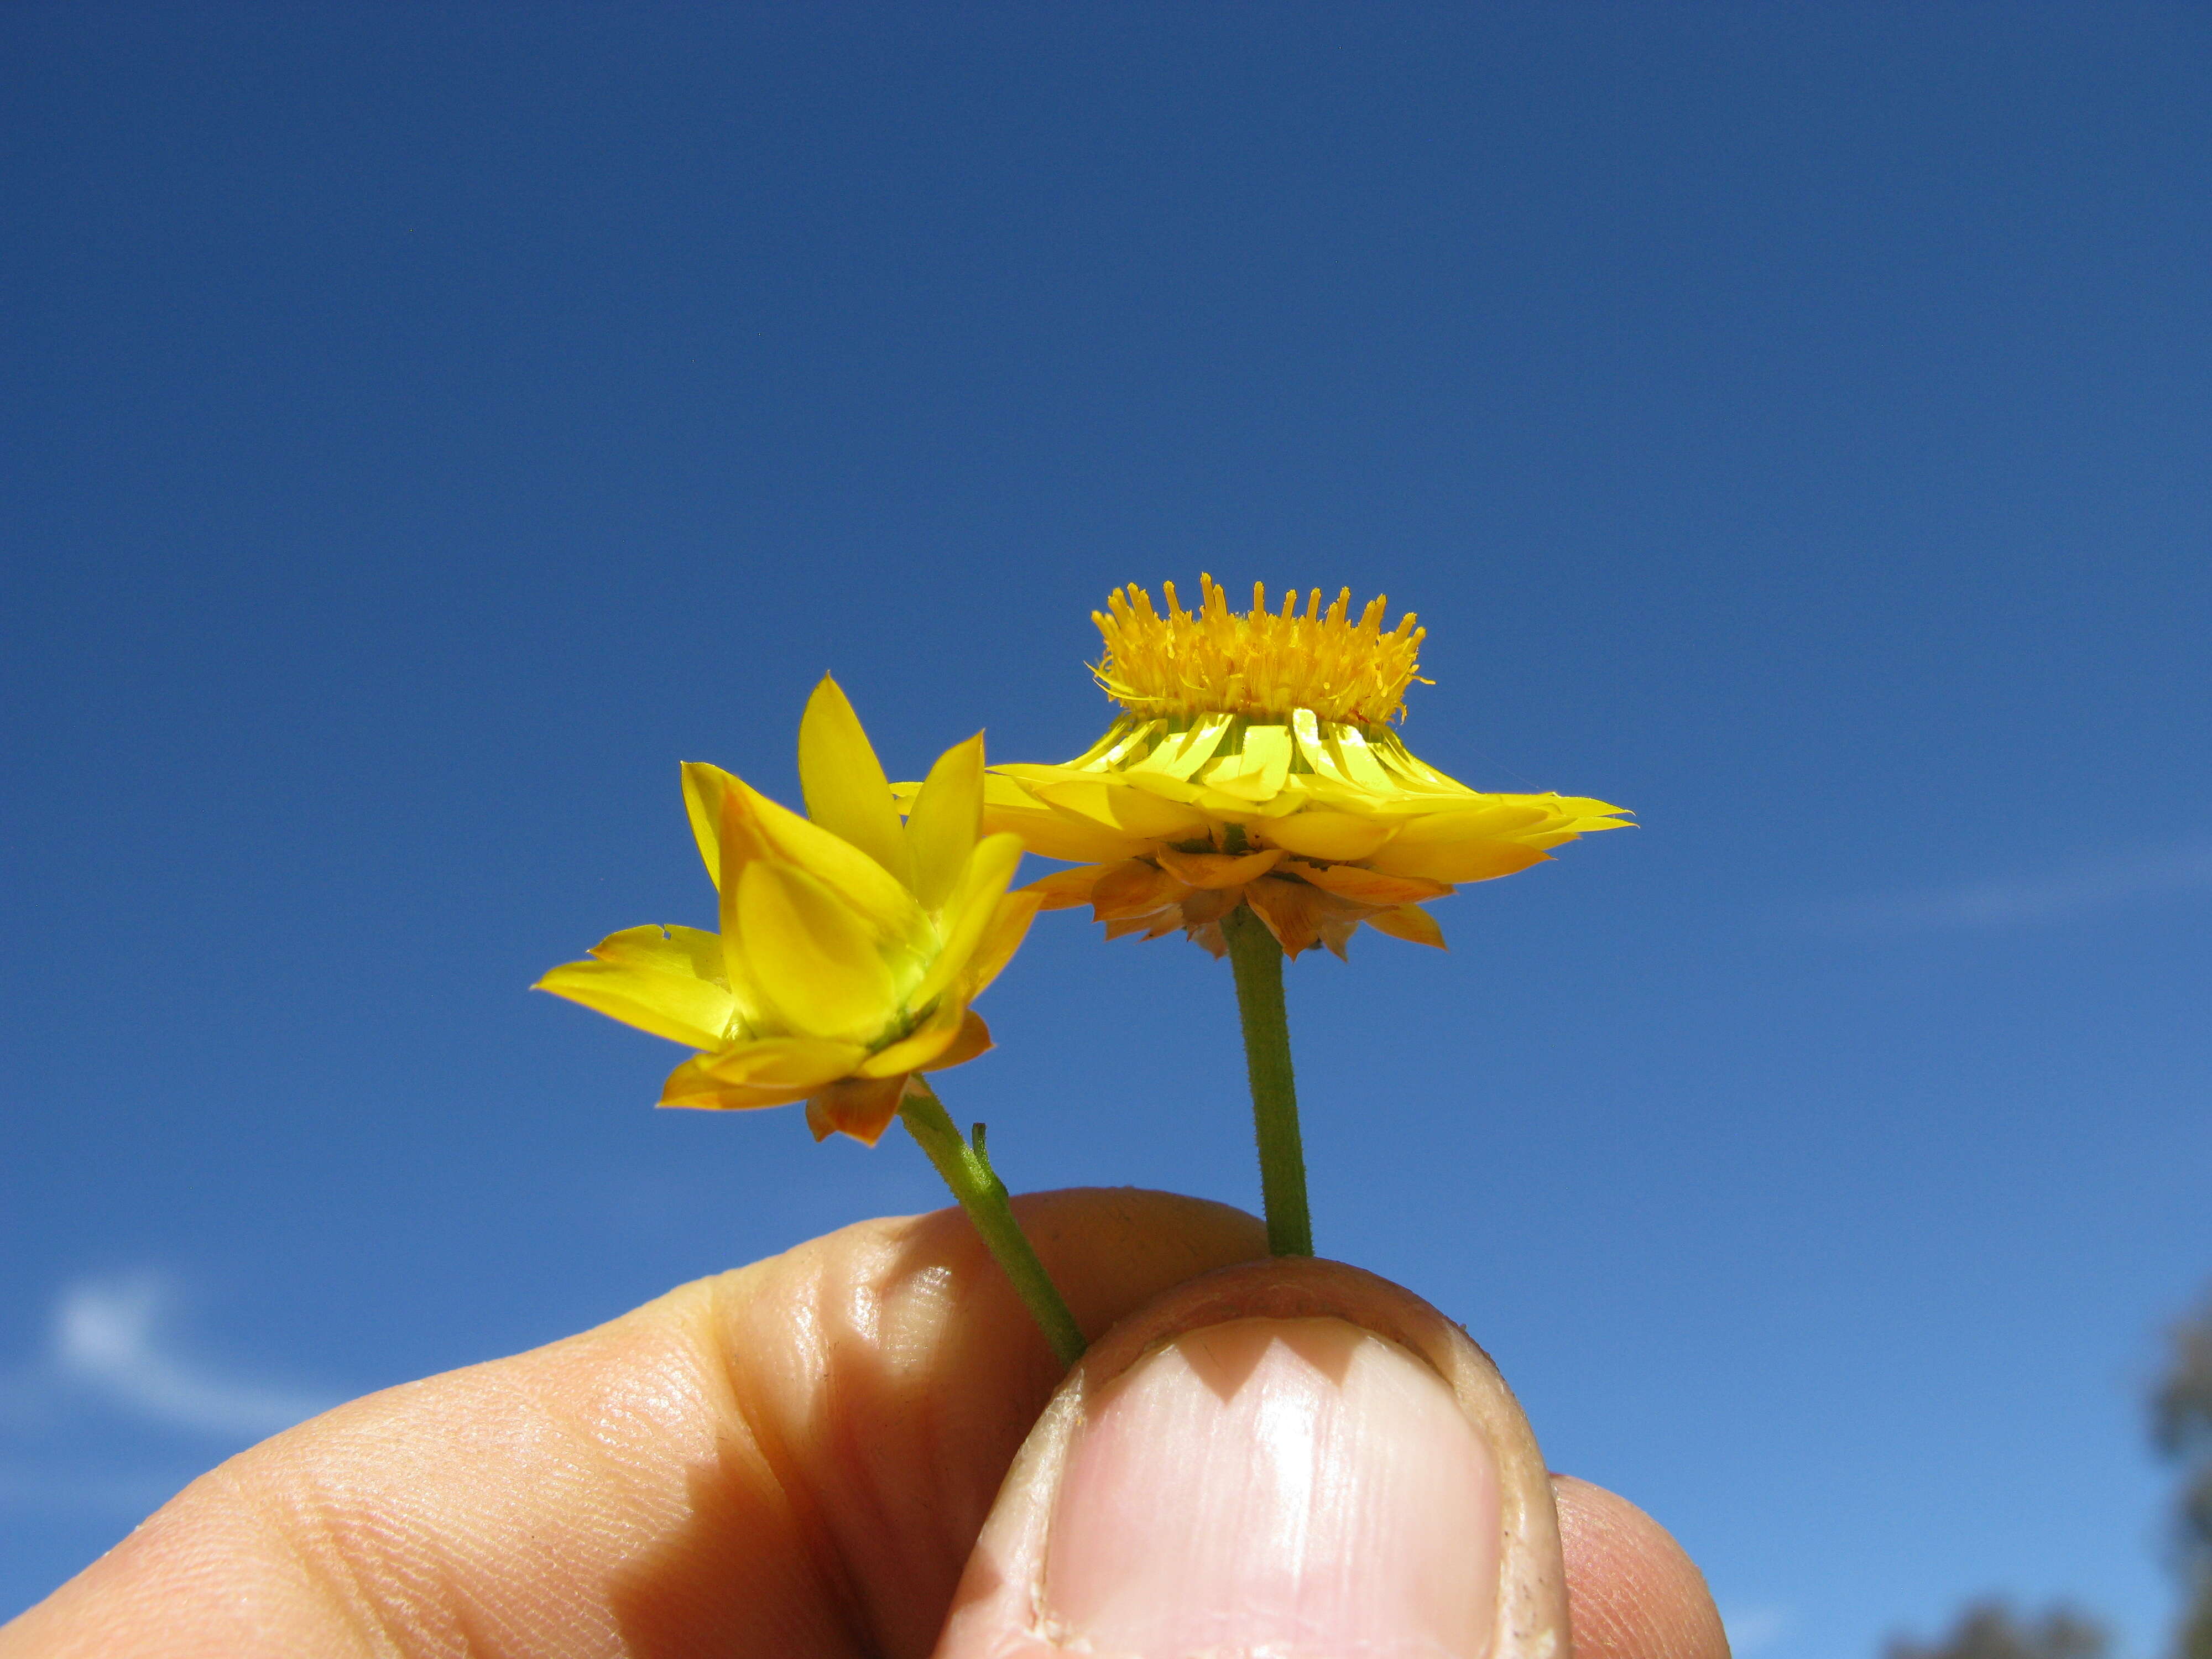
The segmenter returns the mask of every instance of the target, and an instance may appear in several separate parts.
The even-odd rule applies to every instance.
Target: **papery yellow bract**
[[[766,1107],[804,1100],[817,1139],[838,1131],[872,1145],[890,1122],[914,1073],[959,1065],[990,1047],[988,1030],[968,1006],[1007,963],[1042,901],[1038,893],[1008,891],[1023,850],[1016,835],[983,830],[984,750],[981,734],[943,755],[902,819],[878,758],[842,689],[826,677],[811,696],[799,731],[799,772],[809,816],[794,814],[717,767],[690,762],[682,768],[684,799],[702,855],[720,893],[720,933],[677,926],[635,927],[609,937],[585,960],[552,969],[537,987],[700,1051],[667,1079],[661,1104],[717,1109]]]
[[[999,765],[985,779],[984,827],[1018,836],[1029,851],[1079,864],[1031,885],[1046,908],[1089,902],[1111,937],[1184,931],[1218,956],[1224,948],[1220,918],[1248,903],[1291,956],[1318,944],[1340,954],[1362,922],[1395,937],[1441,947],[1442,932],[1421,905],[1463,884],[1509,874],[1549,858],[1549,849],[1588,833],[1624,826],[1624,810],[1589,798],[1476,792],[1418,760],[1393,731],[1424,635],[1410,614],[1387,632],[1379,597],[1353,622],[1347,588],[1325,612],[1316,589],[1299,613],[1294,592],[1273,612],[1257,586],[1250,613],[1231,612],[1223,590],[1203,575],[1200,607],[1187,613],[1166,584],[1164,614],[1135,585],[1112,596],[1108,614],[1093,614],[1107,647],[1094,675],[1126,712],[1091,750],[1064,765]]]

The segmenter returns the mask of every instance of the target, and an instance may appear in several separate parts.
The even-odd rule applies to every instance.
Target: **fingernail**
[[[1213,1659],[1482,1659],[1492,1642],[1502,1547],[1498,1460],[1437,1373],[1397,1344],[1340,1319],[1248,1318],[1191,1330],[1146,1355],[1098,1393],[1071,1446],[1051,1518],[1042,1584],[1044,1621],[1055,1644],[1088,1653],[1170,1659],[1200,1652]]]

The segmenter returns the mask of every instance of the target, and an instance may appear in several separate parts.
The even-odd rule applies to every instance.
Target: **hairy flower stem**
[[[1234,975],[1251,1090],[1269,1249],[1276,1255],[1310,1256],[1314,1254],[1301,1132],[1298,1121],[1283,983],[1283,952],[1273,935],[1249,906],[1239,904],[1221,922]]]
[[[973,1144],[963,1139],[937,1096],[916,1078],[899,1105],[899,1115],[964,1210],[1064,1364],[1073,1366],[1086,1349],[1083,1334],[1012,1212],[1008,1191],[988,1160],[982,1125],[976,1125]]]

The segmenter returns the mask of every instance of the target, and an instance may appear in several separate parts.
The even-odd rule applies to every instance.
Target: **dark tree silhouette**
[[[2176,1648],[2180,1659],[2212,1659],[2212,1291],[2203,1304],[2171,1331],[2168,1366],[2152,1398],[2153,1431],[2159,1448],[2181,1467],[2183,1482],[2176,1510],[2178,1560],[2188,1600]]]
[[[2095,1622],[2063,1607],[2052,1608],[2037,1620],[2021,1619],[2002,1601],[1986,1601],[1967,1606],[1948,1636],[1932,1644],[1902,1637],[1892,1638],[1885,1649],[1885,1659],[2101,1659],[2107,1648],[2107,1632]]]

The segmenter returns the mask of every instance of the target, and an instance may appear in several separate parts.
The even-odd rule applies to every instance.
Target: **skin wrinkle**
[[[669,1538],[690,1532],[714,1505],[711,1492],[719,1488],[748,1489],[739,1468],[747,1465],[767,1479],[750,1486],[756,1496],[769,1497],[796,1534],[800,1530],[799,1510],[763,1443],[762,1434],[745,1410],[736,1381],[740,1356],[717,1335],[724,1299],[764,1277],[771,1262],[763,1262],[684,1286],[671,1295],[673,1345],[694,1375],[705,1433],[702,1457],[684,1460],[684,1487],[671,1504],[669,1522],[641,1533],[639,1549],[631,1550],[606,1576],[610,1602],[616,1607],[621,1653],[662,1651],[659,1647],[641,1650],[622,1609],[635,1572]],[[804,1651],[794,1633],[787,1644],[794,1653]],[[818,1582],[818,1570],[810,1562],[806,1571]],[[686,1599],[700,1600],[694,1589]],[[702,1497],[702,1478],[708,1495]]]
[[[313,1547],[313,1533],[296,1501],[263,1479],[251,1479],[227,1465],[203,1478],[210,1491],[228,1498],[226,1532],[241,1529],[266,1541],[267,1559],[223,1536],[187,1538],[181,1559],[166,1553],[167,1538],[149,1540],[164,1551],[161,1562],[191,1583],[228,1575],[234,1557],[252,1560],[257,1569],[252,1588],[224,1596],[234,1617],[250,1613],[274,1597],[270,1593],[289,1583],[295,1593],[301,1587],[328,1613],[332,1632],[343,1632],[362,1654],[399,1655],[407,1652],[396,1629],[373,1613],[361,1576]]]
[[[923,1389],[913,1413],[921,1431],[933,1491],[944,1496],[917,1519],[933,1528],[946,1571],[939,1598],[948,1598],[1026,1430],[993,1408],[986,1391],[947,1391],[939,1376]],[[933,1285],[928,1346],[936,1350],[991,1322],[1019,1328],[1040,1365],[1034,1394],[1035,1409],[1041,1409],[1064,1368],[1044,1352],[1043,1344],[977,1241],[969,1241],[967,1270],[943,1269],[944,1279]],[[994,1476],[988,1486],[965,1473],[979,1455]],[[1056,1278],[1066,1282],[1055,1252],[1057,1240],[1040,1246]],[[1028,1384],[1018,1381],[1012,1391],[1023,1394]],[[933,1646],[936,1632],[932,1629],[924,1642]],[[996,1310],[986,1307],[987,1290]]]
[[[885,1298],[881,1283],[894,1269],[890,1241],[883,1240],[850,1262],[830,1264],[817,1281],[824,1289],[820,1359],[823,1385],[811,1402],[799,1458],[842,1571],[846,1607],[862,1639],[861,1650],[872,1655],[896,1650],[894,1620],[904,1597],[878,1593],[875,1585],[888,1566],[903,1566],[902,1532],[884,1500],[869,1449],[890,1434],[882,1407],[893,1379],[883,1361],[881,1342]],[[903,1392],[893,1391],[891,1402],[903,1406]],[[902,1462],[912,1456],[902,1436]],[[866,1555],[873,1555],[873,1571],[861,1565]]]
[[[594,1505],[573,1513],[570,1522],[574,1533],[597,1547],[589,1552],[604,1563],[594,1580],[603,1581],[640,1553],[653,1536],[682,1522],[684,1507],[657,1490],[648,1466],[625,1455],[613,1435],[617,1399],[629,1393],[626,1377],[623,1389],[600,1401],[598,1408],[561,1440],[575,1443],[562,1466],[580,1492],[622,1492],[627,1498],[619,1515]],[[552,1585],[568,1581],[545,1574],[534,1610],[556,1610],[564,1620],[578,1620],[595,1612],[596,1597],[577,1584],[567,1596],[553,1592]],[[518,1616],[534,1609],[531,1601],[518,1606],[503,1599],[495,1610],[514,1633],[547,1621]],[[665,1364],[691,1370],[682,1357],[668,1356],[643,1369],[649,1373]],[[550,1419],[557,1407],[549,1390],[541,1387],[537,1392]],[[496,1538],[489,1540],[493,1554],[499,1547]],[[607,1625],[603,1614],[592,1622]]]
[[[653,1477],[670,1445],[704,1438],[699,1450],[708,1450],[713,1437],[698,1432],[716,1416],[706,1387],[706,1373],[715,1363],[695,1329],[687,1339],[627,1376],[621,1389],[609,1390],[584,1423],[584,1445],[602,1473],[601,1485],[620,1484],[632,1495],[626,1516],[620,1519],[588,1513],[580,1518],[595,1537],[618,1547],[681,1522],[685,1505],[661,1494]]]
[[[805,1540],[805,1511],[769,1453],[763,1426],[747,1407],[739,1380],[742,1352],[720,1336],[728,1304],[773,1292],[762,1289],[763,1280],[773,1284],[773,1260],[686,1285],[669,1297],[671,1359],[690,1370],[696,1384],[692,1395],[701,1405],[701,1457],[684,1459],[684,1490],[667,1506],[670,1519],[659,1527],[625,1528],[638,1534],[635,1547],[623,1551],[605,1576],[609,1601],[616,1607],[621,1652],[662,1653],[664,1647],[637,1648],[640,1637],[621,1614],[626,1590],[641,1565],[665,1552],[670,1538],[685,1536],[720,1510],[714,1493],[724,1491],[772,1500],[793,1537]],[[821,1562],[801,1547],[806,1575],[820,1591],[817,1603],[838,1607],[833,1581],[824,1579]],[[821,1650],[793,1629],[781,1646],[793,1653]],[[837,1633],[843,1651],[856,1651],[848,1623]],[[701,1601],[699,1589],[677,1580],[690,1602]],[[714,1610],[702,1607],[702,1624]],[[656,1599],[665,1610],[665,1593]]]
[[[887,1328],[896,1328],[898,1350],[883,1367],[888,1390],[885,1403],[896,1409],[898,1437],[918,1467],[929,1472],[926,1489],[884,1485],[880,1467],[854,1437],[857,1424],[848,1424],[841,1485],[866,1491],[871,1507],[890,1534],[933,1539],[938,1549],[915,1551],[917,1561],[901,1575],[905,1583],[895,1606],[908,1626],[915,1623],[911,1604],[916,1596],[927,1595],[928,1559],[963,1554],[974,1529],[963,1530],[970,1506],[957,1500],[968,1483],[960,1479],[957,1445],[975,1446],[978,1435],[948,1432],[948,1414],[958,1405],[933,1383],[926,1358],[940,1352],[979,1310],[971,1292],[982,1279],[981,1246],[963,1235],[956,1246],[963,1261],[914,1266],[906,1261],[910,1250],[888,1255],[877,1278]]]
[[[634,1486],[650,1472],[653,1461],[643,1453],[657,1438],[673,1438],[708,1416],[710,1408],[702,1385],[700,1355],[664,1355],[639,1368],[620,1390],[610,1391],[585,1425],[610,1467],[619,1471]]]
[[[337,1598],[357,1625],[373,1625],[396,1651],[470,1654],[534,1650],[526,1632],[542,1626],[599,1625],[608,1639],[615,1636],[594,1592],[555,1570],[507,1581],[491,1570],[516,1548],[502,1530],[503,1502],[488,1516],[473,1505],[439,1517],[448,1529],[428,1540],[413,1528],[390,1529],[361,1510],[361,1500],[374,1493],[311,1488],[295,1501],[277,1532],[294,1541],[295,1558],[322,1569],[351,1559],[363,1569],[349,1576],[355,1592]],[[561,1376],[484,1375],[478,1385],[494,1419],[509,1425],[494,1451],[522,1455],[527,1471],[580,1494],[617,1492],[567,1512],[569,1537],[528,1539],[550,1570],[574,1557],[619,1569],[670,1522],[680,1521],[684,1506],[656,1490],[650,1467],[602,1427],[626,1390],[630,1372],[617,1368],[618,1386],[594,1399],[594,1409],[579,1417],[562,1409]],[[699,1376],[722,1351],[678,1319],[674,1342],[658,1343],[645,1370]],[[392,1437],[372,1432],[362,1438],[380,1443]],[[506,1593],[471,1593],[471,1583]]]
[[[944,1507],[938,1495],[965,1482],[924,1487],[885,1475],[942,1468],[938,1397],[927,1371],[890,1362],[882,1340],[908,1279],[947,1272],[972,1286],[988,1265],[963,1218],[951,1229],[933,1217],[880,1227],[867,1249],[855,1252],[815,1279],[827,1317],[819,1329],[823,1384],[809,1400],[817,1431],[799,1437],[805,1482],[830,1517],[825,1529],[848,1571],[851,1608],[870,1653],[922,1652],[935,1632],[929,1606],[949,1589],[949,1573],[933,1571],[927,1542]],[[833,1322],[836,1310],[865,1309],[869,1316],[842,1332]],[[927,1348],[941,1352],[949,1328],[940,1321],[927,1331]],[[876,1449],[887,1438],[901,1448],[896,1462],[887,1462]],[[965,1536],[948,1540],[953,1559],[965,1553]]]
[[[589,1599],[568,1575],[542,1574],[536,1596],[521,1596],[492,1569],[512,1548],[501,1526],[515,1495],[503,1486],[489,1514],[474,1504],[465,1512],[469,1526],[455,1538],[457,1548],[434,1548],[436,1570],[452,1601],[453,1620],[467,1653],[516,1651],[533,1621],[526,1618],[533,1601],[557,1609],[564,1623],[606,1624],[604,1616],[592,1620]],[[563,1410],[554,1376],[526,1372],[501,1378],[506,1397],[520,1408],[512,1415],[533,1426],[529,1443],[541,1454],[564,1492],[623,1492],[634,1513],[643,1493],[634,1484],[611,1478],[617,1468],[589,1421]],[[637,1527],[611,1524],[598,1507],[587,1506],[566,1510],[567,1536],[529,1537],[531,1553],[549,1565],[577,1553],[573,1540],[615,1547],[617,1558]],[[462,1588],[469,1582],[495,1586],[500,1593],[489,1595]],[[454,1571],[457,1561],[473,1569],[465,1574]],[[625,1386],[627,1371],[612,1386]]]
[[[946,1557],[963,1553],[981,1528],[989,1500],[978,1492],[967,1501],[959,1501],[968,1486],[958,1478],[959,1456],[955,1445],[976,1441],[975,1401],[957,1395],[948,1398],[940,1387],[927,1390],[927,1407],[913,1412],[913,1429],[919,1439],[934,1491],[952,1495],[953,1500],[936,1504],[932,1511]],[[960,1279],[946,1269],[935,1270],[928,1284],[928,1306],[934,1316],[929,1327],[930,1341],[915,1343],[918,1352],[934,1346],[940,1333],[963,1325],[972,1300]],[[948,1432],[948,1420],[964,1416],[966,1433]]]
[[[291,1493],[273,1486],[265,1477],[250,1480],[226,1468],[223,1485],[245,1511],[281,1547],[280,1559],[296,1569],[299,1577],[328,1607],[337,1624],[358,1639],[368,1652],[398,1656],[422,1652],[421,1642],[403,1640],[403,1632],[418,1635],[404,1619],[394,1619],[381,1598],[370,1595],[365,1563],[350,1562],[338,1542],[338,1533],[319,1505],[308,1503],[308,1493]]]
[[[787,1277],[809,1247],[803,1245],[775,1259],[717,1277],[694,1336],[716,1363],[734,1419],[742,1426],[793,1523],[814,1579],[842,1628],[848,1652],[869,1654],[867,1622],[848,1563],[807,1483],[793,1479],[793,1456],[748,1382],[749,1370],[738,1362],[745,1346],[724,1336],[734,1335],[754,1305],[774,1305],[786,1310],[794,1356],[806,1376],[820,1379],[830,1367],[819,1304],[819,1287],[827,1268],[816,1268],[800,1277],[799,1295],[738,1295],[756,1275],[771,1285]]]
[[[889,1251],[856,1265],[852,1286],[837,1305],[866,1310],[833,1382],[829,1433],[816,1439],[823,1473],[834,1480],[833,1528],[846,1551],[869,1548],[871,1540],[910,1537],[913,1504],[899,1504],[880,1480],[868,1450],[872,1441],[894,1431],[908,1459],[914,1459],[919,1440],[923,1468],[935,1465],[927,1454],[932,1415],[912,1375],[884,1351],[886,1319],[891,1317],[900,1275],[896,1260]],[[856,1583],[857,1608],[872,1640],[871,1652],[893,1651],[902,1645],[894,1621],[910,1611],[911,1595],[903,1593],[913,1575],[901,1559],[901,1593],[884,1596]],[[850,1376],[853,1370],[873,1372],[872,1392],[868,1378]],[[859,1409],[835,1409],[846,1403],[858,1404]],[[885,1422],[886,1407],[896,1416]]]
[[[528,1600],[504,1593],[489,1596],[463,1588],[470,1577],[505,1589],[496,1577],[483,1571],[503,1550],[495,1516],[486,1517],[473,1505],[465,1512],[466,1528],[450,1534],[449,1545],[428,1540],[428,1566],[459,1644],[455,1652],[464,1655],[515,1650],[515,1640],[527,1624],[517,1615],[528,1611]],[[579,1454],[589,1450],[592,1439],[586,1426],[564,1420],[547,1378],[526,1375],[500,1378],[501,1393],[519,1409],[512,1414],[533,1428],[527,1442],[568,1480],[563,1484],[580,1489],[586,1483]],[[569,1598],[552,1592],[550,1577],[541,1593],[545,1602],[567,1613]],[[532,1553],[549,1559],[555,1553],[546,1540],[532,1537]],[[580,1517],[571,1516],[568,1524],[590,1536],[589,1511]],[[456,1565],[474,1567],[474,1572],[457,1573]]]
[[[496,1554],[497,1541],[481,1535],[479,1517],[473,1512],[443,1518],[468,1524],[437,1538],[425,1537],[419,1516],[392,1525],[382,1514],[380,1502],[365,1509],[362,1499],[381,1500],[385,1493],[374,1489],[330,1489],[313,1479],[287,1505],[289,1519],[278,1527],[306,1567],[344,1592],[339,1600],[355,1624],[400,1654],[457,1656],[498,1650],[477,1598],[465,1590],[455,1569]],[[534,1425],[548,1408],[542,1392],[501,1377],[486,1380],[495,1399],[523,1406],[522,1421]],[[380,1443],[390,1437],[379,1432],[364,1437]]]
[[[890,1224],[872,1229],[864,1246],[830,1258],[805,1246],[779,1260],[773,1277],[790,1287],[765,1303],[780,1310],[792,1356],[782,1363],[760,1367],[756,1387],[738,1382],[742,1408],[763,1446],[775,1477],[805,1519],[807,1546],[855,1654],[895,1651],[878,1598],[868,1595],[865,1585],[884,1572],[886,1547],[900,1536],[884,1523],[880,1502],[871,1501],[855,1525],[854,1498],[875,1499],[868,1482],[845,1478],[848,1466],[867,1471],[872,1465],[854,1438],[883,1425],[866,1421],[867,1401],[858,1397],[847,1374],[848,1364],[874,1351],[861,1330],[842,1330],[838,1313],[860,1304],[891,1252],[883,1234],[895,1231]],[[755,1352],[746,1317],[759,1303],[749,1302],[735,1309],[726,1346],[732,1352]],[[776,1345],[763,1340],[757,1351],[769,1352]]]

